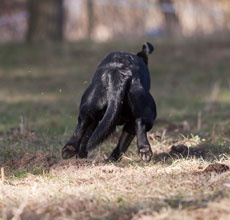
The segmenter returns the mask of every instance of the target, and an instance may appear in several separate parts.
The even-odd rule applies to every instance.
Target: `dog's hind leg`
[[[64,159],[68,159],[78,154],[79,153],[80,145],[81,141],[86,130],[90,123],[90,119],[87,117],[82,117],[80,116],[78,120],[78,124],[72,136],[65,146],[62,149],[62,158]]]
[[[122,133],[117,146],[113,151],[108,160],[115,160],[115,161],[119,159],[121,155],[121,154],[126,152],[129,146],[135,135],[135,125],[132,123],[127,123],[129,124],[125,124],[125,126],[123,128]]]
[[[106,93],[107,99],[107,107],[102,119],[101,120],[91,136],[87,144],[87,150],[90,150],[94,148],[100,143],[108,137],[114,130],[116,126],[116,122],[119,114],[120,114],[122,108],[122,104],[123,98],[125,95],[130,75],[124,75],[120,74],[120,72],[116,70],[116,71],[109,72],[107,75],[108,79],[108,85]]]
[[[93,121],[88,127],[84,134],[80,144],[79,152],[77,156],[79,156],[81,158],[87,158],[88,154],[88,151],[86,150],[87,144],[89,139],[96,127],[97,127],[98,123],[97,121]]]

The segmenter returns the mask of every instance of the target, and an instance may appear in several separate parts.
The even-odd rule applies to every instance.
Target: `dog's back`
[[[150,82],[149,73],[147,66],[142,58],[136,55],[130,53],[122,52],[112,52],[104,58],[102,62],[99,65],[93,78],[92,83],[97,82],[101,80],[102,85],[107,88],[109,85],[108,86],[109,79],[107,78],[112,77],[117,78],[122,81],[125,80],[130,80],[134,77],[135,78],[140,78],[141,82],[146,89],[149,90],[150,86]]]

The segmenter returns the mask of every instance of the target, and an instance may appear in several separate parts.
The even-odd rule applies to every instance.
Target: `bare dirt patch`
[[[173,145],[167,153],[165,152],[157,154],[154,155],[153,159],[157,162],[162,161],[166,161],[170,159],[177,158],[184,158],[195,157],[200,158],[200,157],[204,158],[207,156],[207,152],[206,150],[199,147],[189,147],[183,144],[178,144],[180,145]]]
[[[225,172],[230,171],[230,167],[228,165],[219,163],[212,163],[214,164],[209,164],[203,171],[203,173],[209,173],[214,172],[220,174]]]
[[[31,153],[27,153],[20,159],[12,159],[8,161],[4,164],[4,167],[7,167],[11,169],[25,169],[33,167],[44,167],[44,168],[49,170],[53,165],[57,163],[57,161],[55,157],[52,154],[48,153],[38,152],[33,154]]]

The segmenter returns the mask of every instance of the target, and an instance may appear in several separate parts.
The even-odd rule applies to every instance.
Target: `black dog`
[[[62,149],[62,156],[65,160],[75,155],[81,158],[87,157],[88,151],[94,148],[107,137],[112,133],[116,125],[124,125],[123,130],[118,145],[113,151],[109,159],[117,160],[127,149],[136,134],[137,140],[138,152],[143,160],[149,161],[152,156],[151,148],[147,138],[146,132],[150,130],[156,117],[156,106],[154,100],[149,92],[150,88],[150,77],[147,65],[148,63],[148,54],[151,54],[154,49],[150,43],[145,43],[141,51],[136,55],[123,52],[114,52],[105,57],[98,67],[91,83],[84,93],[81,100],[78,124],[72,137]]]

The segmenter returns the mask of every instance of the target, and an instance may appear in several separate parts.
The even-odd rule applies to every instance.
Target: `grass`
[[[148,135],[154,154],[152,161],[147,164],[139,160],[134,140],[127,153],[119,162],[105,163],[104,159],[110,154],[118,141],[120,128],[105,142],[89,155],[88,160],[78,160],[74,159],[63,161],[60,156],[60,150],[72,133],[76,123],[78,108],[82,93],[89,83],[97,65],[107,53],[117,50],[136,52],[140,49],[142,42],[113,42],[101,44],[87,42],[41,45],[31,45],[17,44],[0,46],[0,166],[5,168],[0,181],[0,219],[150,219],[229,219],[230,215],[229,207],[230,199],[229,189],[230,185],[230,172],[208,172],[204,169],[211,163],[219,162],[230,166],[230,84],[229,67],[230,41],[226,39],[200,39],[176,42],[153,40],[156,49],[149,62],[152,82],[151,92],[156,100],[158,109],[158,118],[152,130]],[[178,151],[172,146],[182,146]]]

